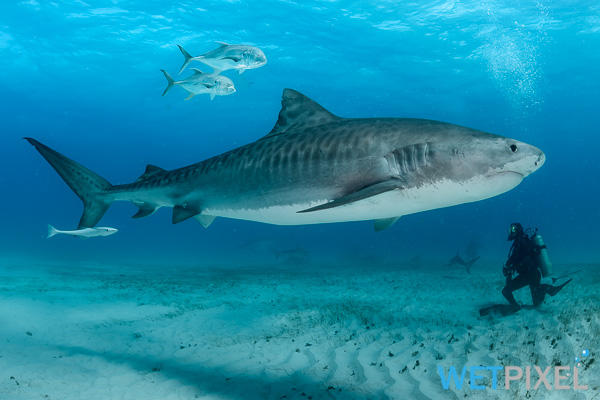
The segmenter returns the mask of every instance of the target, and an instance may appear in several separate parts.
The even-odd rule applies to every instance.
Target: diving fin
[[[583,270],[578,270],[574,271],[570,271],[560,276],[556,277],[552,277],[552,284],[559,280],[567,277],[568,276],[576,274],[582,271]]]
[[[570,281],[571,283],[572,279],[569,279],[569,280],[558,286],[550,286],[549,290],[548,288],[547,290],[547,294],[551,296],[554,296],[560,292]]]

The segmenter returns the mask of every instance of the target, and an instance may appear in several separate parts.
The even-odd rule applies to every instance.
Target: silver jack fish
[[[92,237],[104,236],[108,236],[113,234],[117,232],[118,230],[114,228],[107,227],[85,228],[74,230],[66,231],[58,230],[51,225],[48,224],[48,233],[47,238],[53,237],[58,234],[68,235],[85,239]]]
[[[266,55],[258,47],[243,45],[232,45],[222,42],[216,42],[221,46],[216,49],[195,57],[191,56],[182,46],[178,45],[185,59],[179,73],[180,74],[191,61],[196,60],[201,62],[209,66],[214,69],[214,75],[226,70],[236,69],[241,74],[247,69],[252,69],[261,67],[267,63]]]
[[[181,81],[175,81],[166,71],[161,70],[165,76],[168,82],[168,84],[162,96],[166,95],[175,85],[178,85],[189,92],[189,96],[184,100],[188,100],[199,94],[210,94],[211,100],[213,100],[216,95],[222,96],[231,94],[236,91],[233,82],[227,77],[219,75],[204,73],[198,69],[192,68],[195,74]]]
[[[333,115],[318,104],[296,91],[285,88],[278,120],[269,134],[254,142],[192,165],[168,171],[152,165],[133,183],[114,186],[98,175],[32,138],[26,138],[54,168],[83,202],[84,210],[78,228],[94,227],[114,201],[129,201],[140,207],[134,218],[148,217],[160,207],[173,207],[172,223],[177,223],[193,217],[207,228],[217,216],[282,225],[296,225],[366,220],[375,220],[375,230],[385,229],[403,215],[487,199],[510,190],[543,165],[546,156],[538,148],[509,138],[447,123],[429,120],[404,118],[343,118]]]

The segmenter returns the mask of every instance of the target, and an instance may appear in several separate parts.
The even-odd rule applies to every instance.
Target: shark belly
[[[298,225],[358,221],[390,218],[482,200],[501,194],[517,186],[522,181],[523,176],[517,173],[504,172],[487,177],[481,176],[462,182],[447,180],[442,180],[416,187],[390,191],[379,195],[334,208],[307,213],[298,212],[327,203],[327,199],[316,199],[312,201],[276,205],[260,208],[247,208],[243,206],[221,208],[217,206],[205,209],[204,213],[208,215],[280,225]]]

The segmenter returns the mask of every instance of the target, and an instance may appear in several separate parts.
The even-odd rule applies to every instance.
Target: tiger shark
[[[545,154],[535,147],[513,139],[448,123],[423,119],[401,118],[346,118],[338,117],[304,95],[292,89],[284,89],[278,121],[271,131],[259,140],[189,166],[168,171],[150,164],[134,183],[114,185],[90,170],[32,138],[26,138],[50,164],[83,202],[84,208],[78,229],[94,227],[114,201],[130,201],[140,209],[132,218],[148,217],[161,207],[172,207],[174,225],[193,217],[207,228],[217,216],[282,225],[295,225],[373,220],[377,231],[390,227],[400,216],[434,209],[482,200],[499,195],[515,187],[527,176],[541,167],[545,161]]]

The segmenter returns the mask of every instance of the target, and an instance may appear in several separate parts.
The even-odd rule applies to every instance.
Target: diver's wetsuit
[[[513,295],[514,291],[529,285],[534,306],[541,305],[545,298],[546,294],[553,296],[567,283],[556,287],[548,284],[541,284],[541,273],[538,266],[535,262],[535,257],[540,250],[533,242],[529,236],[524,233],[519,233],[515,238],[510,250],[508,259],[503,270],[506,280],[506,286],[502,289],[502,293],[509,303],[516,308],[520,308]],[[512,278],[514,271],[518,274],[514,279]]]

